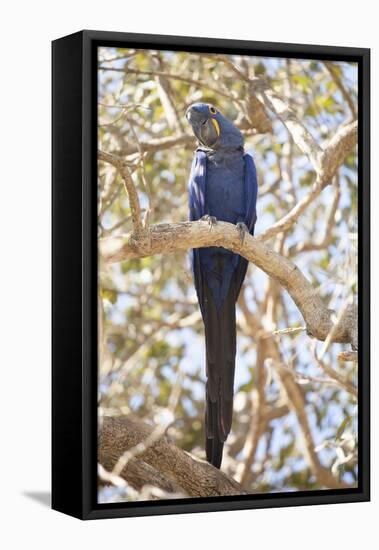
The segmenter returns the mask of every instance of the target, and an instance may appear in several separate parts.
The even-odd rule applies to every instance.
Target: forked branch
[[[210,229],[208,222],[198,221],[172,224],[161,224],[153,226],[149,229],[149,250],[138,247],[138,242],[129,235],[125,235],[106,238],[100,240],[100,250],[103,260],[107,263],[112,263],[159,254],[166,254],[196,248],[215,246],[221,246],[241,255],[261,269],[287,290],[304,318],[308,333],[319,340],[325,340],[333,327],[332,316],[333,312],[327,308],[317,290],[313,288],[311,284],[293,262],[274,251],[266,244],[258,239],[247,235],[242,246],[239,235],[234,225],[226,222],[219,222]],[[350,343],[355,347],[357,346],[357,311],[356,306],[352,305],[346,311],[334,333],[333,342]]]

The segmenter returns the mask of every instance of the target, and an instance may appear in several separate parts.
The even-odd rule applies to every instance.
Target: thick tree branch
[[[353,148],[357,144],[358,138],[358,121],[354,121],[341,127],[330,140],[327,146],[324,150],[321,160],[321,169],[319,174],[321,182],[324,186],[331,181],[337,170],[343,163]]]
[[[100,481],[118,486],[122,486],[129,485],[140,492],[146,485],[157,488],[172,494],[184,493],[181,487],[160,473],[159,471],[142,460],[137,458],[132,458],[122,471],[121,476],[112,473],[113,461],[112,457],[106,453],[102,455],[103,462],[101,466],[103,470],[99,469],[99,473]],[[188,496],[184,494],[182,496]]]
[[[190,497],[202,497],[246,494],[244,489],[235,481],[208,463],[198,459],[174,445],[167,437],[163,435],[135,459],[131,460],[121,473],[121,477],[136,487],[140,487],[146,473],[148,481],[167,491],[181,491]],[[119,458],[128,450],[141,443],[149,437],[154,428],[138,420],[127,417],[109,417],[105,416],[102,420],[98,445],[99,463],[109,471],[111,471]]]
[[[258,239],[248,235],[242,245],[235,225],[224,222],[219,222],[210,229],[208,222],[198,221],[173,224],[161,224],[151,227],[149,231],[149,249],[140,248],[137,241],[126,235],[100,239],[100,251],[105,262],[112,263],[158,254],[166,254],[188,249],[215,246],[221,246],[240,254],[265,272],[287,290],[303,316],[309,334],[320,340],[325,340],[333,326],[331,318],[332,312],[326,307],[318,293],[293,262],[275,252],[268,246]],[[333,337],[333,342],[348,343],[357,346],[357,313],[356,306],[351,306],[346,311]]]

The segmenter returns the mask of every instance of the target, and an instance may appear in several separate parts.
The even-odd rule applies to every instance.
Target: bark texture
[[[235,481],[208,463],[198,459],[174,445],[164,434],[155,441],[141,453],[131,458],[120,474],[129,484],[139,489],[145,484],[151,484],[169,492],[181,493],[190,497],[202,497],[245,494],[244,489]],[[119,458],[129,449],[133,455],[133,448],[148,438],[152,432],[154,428],[134,418],[128,417],[109,417],[105,416],[102,420],[100,429],[98,445],[98,459],[101,465],[109,471],[113,469]]]

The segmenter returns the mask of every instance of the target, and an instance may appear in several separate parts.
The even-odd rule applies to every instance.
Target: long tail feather
[[[207,460],[216,467],[220,468],[224,443],[231,429],[233,409],[233,393],[236,347],[236,328],[235,305],[236,290],[233,284],[219,311],[216,307],[211,292],[205,284],[205,314],[206,364],[207,381],[206,388],[206,413],[205,417],[206,437],[206,450]]]

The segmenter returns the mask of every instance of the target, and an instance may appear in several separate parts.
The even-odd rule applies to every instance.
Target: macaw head
[[[186,117],[191,126],[195,135],[201,144],[210,149],[219,149],[224,147],[231,148],[237,148],[243,146],[243,136],[239,129],[229,120],[220,113],[213,105],[205,103],[194,103],[186,110]]]

